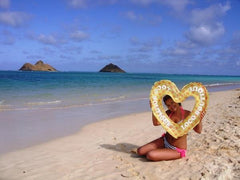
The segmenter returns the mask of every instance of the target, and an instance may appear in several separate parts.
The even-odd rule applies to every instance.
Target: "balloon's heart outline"
[[[192,82],[184,86],[180,91],[174,83],[168,80],[162,80],[155,83],[152,88],[150,94],[150,99],[152,106],[152,111],[157,120],[160,122],[164,129],[168,132],[175,138],[181,137],[186,134],[198,124],[201,119],[205,115],[208,102],[208,94],[207,90],[204,85],[198,82]],[[188,97],[193,96],[195,99],[195,104],[193,109],[189,115],[181,122],[178,124],[174,122],[170,119],[166,113],[162,103],[162,100],[165,95],[170,95],[175,103],[180,103],[184,101]]]

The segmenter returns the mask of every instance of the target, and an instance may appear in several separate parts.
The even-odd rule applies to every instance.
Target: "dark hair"
[[[163,98],[164,103],[166,104],[166,101],[171,98],[172,100],[172,97],[168,95],[165,95]],[[181,107],[181,103],[177,103],[180,105]]]

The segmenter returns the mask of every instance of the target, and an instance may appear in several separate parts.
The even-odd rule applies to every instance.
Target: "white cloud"
[[[183,11],[188,4],[190,4],[190,1],[188,0],[131,0],[132,3],[140,5],[149,5],[155,3],[162,4],[168,6],[176,11]]]
[[[176,11],[183,11],[190,2],[189,0],[160,0],[158,1],[169,6],[175,10]]]
[[[133,21],[142,19],[142,16],[141,15],[137,15],[136,13],[132,11],[127,11],[129,12],[124,13],[125,17],[131,20],[133,20]]]
[[[216,23],[214,24],[199,25],[193,26],[191,27],[189,32],[186,35],[187,38],[191,41],[198,44],[203,45],[207,45],[213,43],[220,37],[224,34],[225,30],[223,25],[220,23]]]
[[[86,8],[90,6],[93,6],[97,4],[102,5],[114,4],[119,1],[117,0],[93,0],[95,1],[89,0],[67,0],[69,5],[74,8]]]
[[[56,33],[48,34],[43,34],[43,33],[38,35],[34,33],[30,33],[27,35],[30,39],[35,40],[41,43],[49,45],[58,46],[63,44],[67,44],[68,43],[67,36],[66,34],[60,34]],[[89,38],[89,36],[88,34],[81,31],[75,31],[69,35],[72,40],[77,41],[81,41],[85,40]]]
[[[37,39],[41,42],[45,44],[53,44],[51,45],[56,44],[57,44],[57,39],[52,35],[48,35],[40,34]]]
[[[87,0],[68,0],[68,4],[72,7],[75,8],[86,8],[87,6]]]
[[[228,1],[225,5],[219,4],[213,5],[204,9],[193,9],[189,17],[190,26],[190,30],[186,34],[187,39],[193,42],[194,43],[201,45],[209,45],[214,43],[225,33],[225,29],[223,24],[220,20],[221,17],[225,15],[227,11],[231,8],[231,7]]]
[[[40,42],[44,44],[57,46],[58,45],[64,44],[65,42],[64,38],[62,36],[61,38],[57,35],[52,35],[54,34],[49,35],[42,34],[38,35],[30,35],[31,38]]]
[[[174,49],[173,53],[176,55],[187,55],[188,53],[189,52],[185,49],[181,48],[177,48],[175,49]]]
[[[10,4],[10,0],[0,0],[0,8],[9,8]]]
[[[219,51],[215,53],[218,54],[218,58],[223,61],[223,60],[229,63],[229,64],[233,64],[233,67],[237,66],[235,65],[239,66],[240,58],[240,31],[235,31],[237,32],[234,32],[231,40],[220,49],[219,50]]]
[[[86,33],[82,31],[78,30],[79,31],[76,31],[70,34],[70,38],[76,41],[81,41],[85,40],[89,38],[89,34]]]
[[[190,23],[195,25],[198,24],[207,24],[213,22],[211,21],[215,21],[219,18],[225,15],[228,10],[230,10],[231,7],[229,3],[228,2],[224,5],[220,4],[210,6],[210,7],[203,9],[194,9],[191,13]]]
[[[0,15],[0,23],[1,23],[11,26],[15,27],[23,25],[27,20],[29,20],[30,17],[31,16],[26,13],[22,12],[1,12]]]
[[[175,59],[177,56],[179,59],[179,56],[185,56],[185,57],[190,55],[190,54],[193,52],[185,48],[179,47],[173,47],[175,48],[170,48],[163,50],[161,54],[166,58],[169,59],[167,58],[171,58]]]
[[[149,25],[154,25],[152,26],[159,25],[162,21],[162,17],[158,16],[160,15],[152,14],[137,14],[133,11],[128,11],[124,13],[123,16],[132,21],[134,21],[142,23]]]
[[[147,5],[156,4],[165,5],[175,10],[176,11],[183,11],[186,7],[187,5],[191,3],[190,0],[132,0],[128,1],[112,0],[93,0],[95,1],[87,0],[67,0],[68,3],[71,7],[76,8],[86,8],[90,6],[99,5],[110,5],[118,3],[121,4],[121,3],[125,4],[130,2],[131,3],[138,5],[147,6]]]
[[[167,59],[176,60],[182,59],[189,60],[189,59],[194,60],[199,54],[201,50],[195,45],[197,44],[190,42],[192,41],[184,41],[180,42],[181,41],[174,43],[174,46],[164,49],[161,51],[161,55],[163,59]]]

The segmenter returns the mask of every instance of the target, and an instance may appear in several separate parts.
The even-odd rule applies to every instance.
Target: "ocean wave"
[[[115,101],[122,100],[126,98],[126,96],[121,96],[117,97],[109,97],[98,100],[101,101],[106,102],[107,100],[107,102],[111,101]]]
[[[53,101],[47,101],[43,102],[45,101],[35,102],[29,102],[25,104],[27,105],[44,105],[57,104],[61,103],[63,101],[57,100]]]
[[[6,104],[5,100],[0,100],[0,109],[8,108],[12,106],[13,105],[7,104]]]
[[[3,111],[8,110],[12,110],[12,105],[6,104],[3,103],[6,101],[0,101],[0,112]]]
[[[225,86],[239,85],[240,85],[240,83],[215,83],[211,84],[207,84],[204,86],[208,87],[212,87]]]
[[[6,100],[0,100],[0,105],[3,105],[5,101]]]
[[[113,98],[108,99],[110,98],[105,99],[105,101],[86,102],[81,104],[82,103],[72,104],[66,104],[61,102],[63,101],[56,100],[58,101],[40,102],[33,102],[25,103],[25,106],[13,106],[9,105],[1,106],[0,104],[0,111],[9,111],[14,110],[18,111],[33,110],[38,110],[42,109],[47,110],[68,109],[75,108],[82,108],[90,106],[99,106],[104,105],[117,103],[124,102],[131,102],[145,100],[148,104],[148,97],[142,97],[128,98],[124,96],[119,97]],[[50,105],[53,104],[53,106],[47,106]]]

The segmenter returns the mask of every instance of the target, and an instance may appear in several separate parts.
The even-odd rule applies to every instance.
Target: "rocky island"
[[[111,63],[102,68],[99,72],[114,72],[121,73],[125,73],[125,71],[118,67],[118,66]]]
[[[40,61],[37,61],[35,65],[34,65],[30,63],[26,63],[18,70],[23,71],[58,71],[50,65],[49,64],[45,64],[42,60],[38,60]]]

